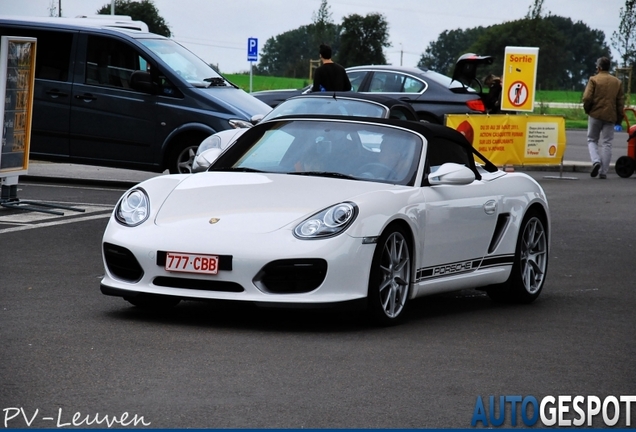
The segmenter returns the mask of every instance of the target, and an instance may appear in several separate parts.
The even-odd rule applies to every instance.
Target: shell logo
[[[551,145],[549,148],[549,155],[554,157],[557,151],[557,147],[555,145]]]

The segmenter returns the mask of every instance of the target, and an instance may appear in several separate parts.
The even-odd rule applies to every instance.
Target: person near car
[[[336,63],[331,59],[332,55],[332,50],[330,46],[322,43],[319,48],[320,59],[322,63],[314,72],[314,77],[312,89],[312,92],[330,91],[350,91],[352,87],[350,81],[344,68],[340,65]]]
[[[501,112],[501,103],[502,83],[501,78],[493,74],[490,74],[484,78],[484,85],[489,89],[487,93],[484,98],[484,102],[488,114],[497,114]]]
[[[612,144],[614,136],[614,126],[622,124],[624,103],[624,94],[621,80],[609,74],[611,62],[608,57],[600,57],[596,63],[596,75],[590,77],[583,95],[583,108],[588,117],[588,126],[587,135],[588,147],[592,164],[591,176],[605,179],[610,165]]]

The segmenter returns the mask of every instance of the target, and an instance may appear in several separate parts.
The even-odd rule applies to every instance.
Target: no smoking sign
[[[515,81],[509,88],[507,93],[509,102],[515,107],[519,107],[523,106],[528,98],[529,92],[528,88],[526,84],[520,81]]]

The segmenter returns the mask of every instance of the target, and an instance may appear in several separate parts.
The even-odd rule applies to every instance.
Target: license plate
[[[180,272],[206,274],[217,274],[219,257],[212,255],[206,255],[182,253],[168,252],[166,256],[165,270],[175,272]]]

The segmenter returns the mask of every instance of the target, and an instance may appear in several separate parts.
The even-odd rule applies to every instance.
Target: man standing
[[[611,159],[611,148],[614,135],[614,126],[622,124],[624,103],[624,95],[621,81],[615,77],[609,74],[610,60],[606,57],[602,57],[597,60],[596,65],[597,74],[590,77],[583,95],[583,104],[585,112],[588,116],[588,126],[587,139],[590,156],[593,164],[591,176],[606,179]],[[599,150],[599,139],[602,135],[602,139]]]
[[[332,50],[330,46],[321,43],[319,50],[320,58],[323,64],[315,70],[312,92],[329,91],[347,91],[351,90],[351,84],[344,68],[331,60]]]

